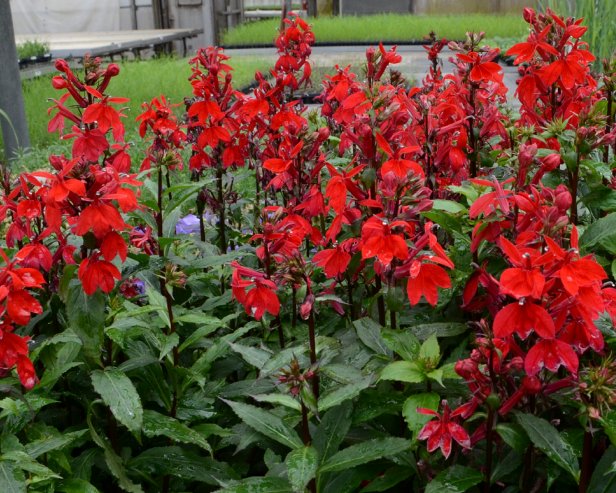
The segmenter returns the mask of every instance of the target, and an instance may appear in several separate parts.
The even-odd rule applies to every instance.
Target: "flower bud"
[[[56,60],[55,65],[56,70],[57,70],[64,73],[70,72],[70,68],[67,62],[63,59],[60,59]]]
[[[52,84],[53,88],[57,90],[62,89],[68,87],[68,82],[64,77],[60,76],[54,76],[52,79]]]
[[[117,76],[120,72],[120,66],[114,63],[112,63],[107,67],[106,74],[107,74],[112,77]]]

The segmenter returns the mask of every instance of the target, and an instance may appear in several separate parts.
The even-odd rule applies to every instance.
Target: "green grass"
[[[183,98],[191,96],[191,88],[188,78],[191,72],[187,59],[164,58],[145,61],[134,61],[121,63],[121,73],[111,81],[108,92],[111,96],[124,97],[131,99],[126,108],[124,123],[127,130],[127,141],[140,139],[136,132],[137,124],[133,121],[142,112],[141,104],[163,94],[173,103],[183,103]],[[26,114],[32,148],[19,159],[20,166],[30,169],[46,166],[48,154],[66,152],[70,147],[70,142],[60,141],[57,133],[51,134],[47,133],[48,116],[47,111],[52,104],[50,99],[59,97],[62,92],[51,88],[51,75],[22,82]],[[234,68],[234,84],[236,88],[241,89],[252,82],[256,70],[264,71],[269,67],[266,61],[252,57],[235,57],[229,62]],[[0,155],[4,154],[0,137]],[[179,105],[178,112],[183,111],[183,105]]]
[[[134,120],[140,113],[142,103],[163,94],[173,103],[182,103],[184,98],[191,95],[191,87],[188,81],[191,72],[187,59],[165,58],[147,61],[135,61],[122,63],[120,74],[112,80],[107,93],[113,96],[130,98],[127,105],[125,125],[131,127]],[[61,93],[51,87],[50,77],[43,77],[23,82],[23,91],[32,147],[51,144],[57,141],[57,134],[48,134],[47,129],[48,116],[47,111],[51,104],[49,98],[58,98]],[[234,83],[237,88],[241,88],[252,82],[255,70],[263,70],[266,65],[262,60],[245,57],[238,57],[230,61],[234,71]]]
[[[469,14],[452,16],[422,16],[384,14],[380,15],[355,17],[321,17],[310,19],[317,42],[364,42],[393,41],[397,42],[422,40],[430,31],[435,31],[437,36],[455,40],[464,40],[466,31],[484,31],[488,37],[518,37],[527,32],[527,26],[520,15]],[[223,40],[225,46],[235,46],[272,43],[280,23],[279,19],[268,19],[242,25],[225,33]]]

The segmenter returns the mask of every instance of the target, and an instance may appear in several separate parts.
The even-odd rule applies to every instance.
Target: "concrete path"
[[[367,46],[315,46],[311,56],[314,69],[331,69],[337,64],[343,67],[350,64],[358,73],[365,60],[365,53]],[[429,62],[424,49],[420,46],[401,45],[397,47],[397,51],[402,57],[402,62],[395,66],[407,80],[419,82],[426,76],[429,66]],[[276,59],[276,48],[227,48],[224,52],[230,56],[250,56],[272,61]],[[504,75],[504,82],[508,89],[508,101],[513,108],[518,107],[519,103],[515,97],[516,81],[518,76],[517,68],[502,64]],[[453,65],[447,60],[455,54],[446,48],[442,53],[444,74],[453,71]],[[387,50],[391,47],[386,45]]]

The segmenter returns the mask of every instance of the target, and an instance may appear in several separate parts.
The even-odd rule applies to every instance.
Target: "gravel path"
[[[315,46],[312,51],[311,60],[315,69],[325,68],[330,69],[337,64],[343,67],[349,64],[359,70],[365,59],[366,46]],[[425,50],[420,46],[400,45],[396,50],[402,57],[402,62],[396,66],[409,81],[419,81],[424,78],[428,70],[429,64]],[[225,48],[225,53],[230,56],[253,56],[258,58],[275,60],[277,51],[273,48]],[[502,64],[505,84],[508,89],[508,100],[513,108],[519,107],[519,103],[515,97],[517,73],[517,68]],[[448,60],[454,54],[446,48],[442,54],[444,73],[452,72],[453,66]]]

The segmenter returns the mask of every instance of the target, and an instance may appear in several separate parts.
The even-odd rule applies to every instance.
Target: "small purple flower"
[[[218,224],[219,220],[218,215],[214,214],[213,213],[209,211],[205,211],[204,217],[204,221],[208,223],[213,226],[217,224]]]
[[[196,234],[200,232],[199,218],[193,214],[189,214],[179,220],[176,224],[176,234]]]

